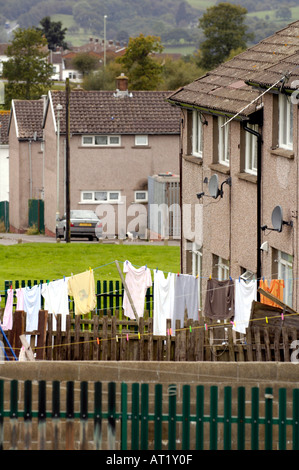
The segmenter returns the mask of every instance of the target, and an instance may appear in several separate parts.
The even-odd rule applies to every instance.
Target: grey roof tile
[[[216,112],[222,112],[232,115],[236,113],[243,118],[254,112],[257,108],[260,91],[250,85],[254,84],[263,87],[270,87],[286,75],[285,88],[294,88],[292,82],[299,79],[299,20],[291,24],[238,55],[191,83],[170,94],[168,98],[170,102],[205,109]]]
[[[114,96],[114,92],[108,91],[85,91],[72,91],[70,95],[70,132],[73,134],[90,134],[99,133],[122,134],[180,134],[180,110],[174,107],[170,106],[166,99],[170,92],[158,91],[132,91],[132,97],[128,96],[122,98]],[[61,114],[61,132],[65,134],[65,91],[52,91],[51,95],[54,111],[56,114],[56,107],[59,102],[63,107]]]

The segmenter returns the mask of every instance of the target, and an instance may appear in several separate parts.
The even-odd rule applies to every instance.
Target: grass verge
[[[178,272],[180,268],[180,246],[168,246],[142,245],[126,245],[73,243],[67,244],[27,243],[8,246],[0,246],[0,290],[3,291],[5,279],[11,281],[20,280],[42,281],[58,279],[85,271],[90,267],[94,270],[95,280],[119,280],[120,278],[114,261],[118,260],[122,269],[122,263],[127,259],[136,266],[146,265],[151,269],[160,269],[166,272]]]

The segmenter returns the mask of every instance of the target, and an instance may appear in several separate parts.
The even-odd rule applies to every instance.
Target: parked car
[[[70,210],[70,237],[76,237],[83,238],[87,237],[89,240],[98,239],[102,237],[102,224],[100,220],[94,212],[90,210]],[[62,218],[56,221],[56,238],[61,238],[66,239],[66,213]]]

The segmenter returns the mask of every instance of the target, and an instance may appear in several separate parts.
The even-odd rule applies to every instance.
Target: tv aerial
[[[282,209],[280,205],[278,205],[273,209],[271,218],[272,222],[272,228],[268,227],[267,225],[263,225],[261,228],[263,231],[267,229],[273,231],[282,232],[283,225],[287,225],[291,227],[293,227],[293,222],[291,221],[288,222],[283,220],[283,213]]]
[[[219,187],[219,182],[217,174],[213,174],[208,184],[209,196],[215,199],[216,199],[220,196],[222,199],[223,195],[223,188],[224,184],[229,184],[227,185],[231,186],[231,177],[227,178]],[[196,194],[198,199],[199,199],[206,194],[204,192]]]

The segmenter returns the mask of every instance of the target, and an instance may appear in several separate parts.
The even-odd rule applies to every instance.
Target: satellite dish
[[[272,214],[272,228],[270,228],[266,225],[260,227],[263,231],[267,229],[279,232],[282,232],[283,225],[287,225],[288,226],[293,227],[293,222],[291,221],[288,222],[283,220],[283,213],[280,204],[273,209]]]
[[[215,173],[210,179],[208,189],[209,187],[209,190],[210,196],[216,199],[219,195],[220,193],[218,185],[218,177]]]
[[[282,209],[280,205],[278,205],[273,209],[272,216],[272,223],[273,229],[279,232],[283,231],[282,230],[283,222],[283,216]]]

